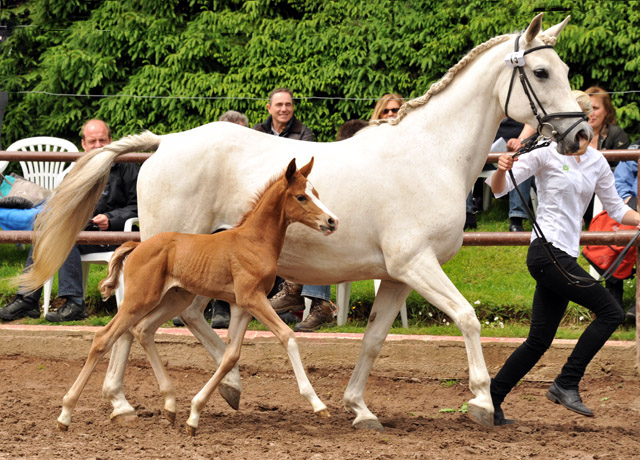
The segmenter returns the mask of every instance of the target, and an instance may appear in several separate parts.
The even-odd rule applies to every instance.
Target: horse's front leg
[[[214,359],[217,365],[220,363],[226,347],[225,344],[207,322],[202,313],[203,307],[209,299],[201,296],[197,296],[192,303],[180,316],[185,324],[202,344],[207,351]],[[241,380],[238,366],[236,365],[228,372],[220,384],[218,390],[222,396],[233,409],[238,410],[241,394]]]
[[[457,289],[444,272],[434,256],[427,253],[414,258],[410,266],[404,266],[398,278],[414,288],[418,293],[452,319],[463,334],[469,365],[469,387],[475,397],[468,402],[468,415],[475,422],[487,427],[492,427],[494,410],[490,394],[490,379],[483,355],[480,337],[481,325],[473,308]]]
[[[374,429],[378,431],[385,431],[376,416],[369,410],[364,401],[364,393],[367,381],[374,362],[379,354],[383,344],[393,322],[397,316],[403,303],[412,289],[402,283],[383,281],[375,298],[363,339],[362,347],[358,360],[344,394],[343,400],[345,409],[353,411],[356,415],[352,425],[357,429]]]
[[[251,306],[247,308],[250,313],[267,327],[276,337],[287,351],[299,388],[300,394],[308,400],[311,404],[315,413],[323,417],[329,417],[329,413],[325,404],[320,400],[307,377],[301,359],[297,343],[293,332],[290,327],[286,325],[270,305],[266,297],[262,297],[258,307]]]
[[[195,436],[199,423],[200,415],[203,409],[213,392],[225,376],[229,372],[237,365],[245,332],[252,316],[247,312],[231,303],[231,318],[228,330],[228,336],[229,342],[221,359],[218,367],[212,377],[207,383],[196,395],[192,400],[190,415],[186,423],[186,429],[188,434]]]

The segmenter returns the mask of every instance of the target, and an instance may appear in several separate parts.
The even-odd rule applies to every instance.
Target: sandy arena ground
[[[559,340],[504,404],[506,416],[518,419],[516,424],[489,430],[476,425],[459,409],[470,397],[465,349],[458,338],[390,336],[375,365],[367,387],[366,402],[385,427],[385,432],[356,431],[351,427],[352,415],[342,408],[342,396],[360,349],[360,336],[346,335],[299,334],[302,358],[313,386],[332,414],[328,420],[314,416],[308,403],[300,396],[285,352],[267,332],[246,337],[240,364],[243,388],[240,411],[231,410],[217,393],[210,401],[203,414],[197,436],[189,437],[184,429],[191,398],[206,383],[214,364],[194,338],[183,329],[167,329],[157,336],[158,346],[178,390],[178,413],[176,423],[172,425],[161,415],[162,402],[154,376],[139,346],[135,345],[125,380],[126,393],[139,417],[126,427],[109,421],[110,405],[101,398],[101,387],[107,364],[106,359],[97,368],[78,403],[68,433],[59,432],[55,427],[63,396],[78,375],[92,339],[94,329],[32,326],[0,325],[0,369],[3,383],[0,398],[0,459],[351,459],[624,459],[640,458],[640,395],[633,343],[608,343],[589,367],[582,386],[583,401],[597,413],[595,418],[584,418],[546,400],[545,392],[573,345]],[[491,376],[518,342],[486,340],[482,346]]]

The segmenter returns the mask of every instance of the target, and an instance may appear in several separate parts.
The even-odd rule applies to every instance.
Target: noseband
[[[532,112],[538,121],[537,134],[538,139],[546,139],[546,142],[530,147],[537,148],[548,145],[552,139],[558,142],[565,138],[567,134],[583,121],[588,120],[583,112],[559,112],[548,114],[538,99],[532,86],[524,71],[525,62],[524,55],[543,49],[554,48],[550,45],[544,45],[532,48],[528,50],[519,50],[520,35],[516,37],[514,45],[514,52],[505,57],[505,62],[508,66],[513,68],[513,71],[505,105],[505,115],[509,118],[508,107],[517,72],[525,94],[529,100]],[[577,121],[559,135],[553,124],[549,121],[558,118],[577,118]],[[538,113],[538,106],[542,114]]]

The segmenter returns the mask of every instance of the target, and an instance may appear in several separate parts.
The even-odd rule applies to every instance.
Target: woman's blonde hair
[[[381,119],[381,115],[387,104],[390,100],[394,100],[398,101],[398,102],[401,107],[404,103],[404,98],[400,94],[394,93],[388,93],[381,97],[377,102],[370,120],[377,120]]]
[[[573,90],[572,92],[582,111],[589,117],[593,113],[593,109],[590,96],[586,93],[582,91],[578,90]]]

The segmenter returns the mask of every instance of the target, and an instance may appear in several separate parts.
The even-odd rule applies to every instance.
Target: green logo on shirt
[[[563,170],[565,171],[569,171],[569,166],[565,164],[564,166],[563,164]]]

